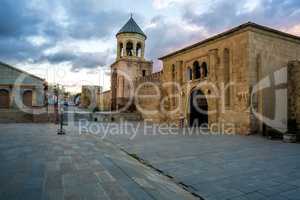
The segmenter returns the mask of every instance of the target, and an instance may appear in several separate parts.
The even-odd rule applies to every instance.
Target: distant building
[[[99,96],[98,103],[98,107],[100,111],[111,111],[111,91],[109,90],[107,91],[101,92]]]
[[[100,94],[102,90],[102,88],[101,86],[89,85],[85,85],[81,87],[83,88],[82,89],[80,99],[80,107],[85,108],[91,108],[93,109],[98,106],[98,99]]]
[[[21,70],[13,67],[7,64],[0,62],[0,121],[10,121],[17,122],[32,121],[34,120],[33,115],[34,111],[45,106],[46,98],[45,91],[47,88],[47,84],[45,80]]]

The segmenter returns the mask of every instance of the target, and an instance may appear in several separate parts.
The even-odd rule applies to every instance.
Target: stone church
[[[143,119],[161,123],[161,122],[174,123],[180,126],[199,126],[206,124],[210,130],[221,127],[221,131],[227,131],[242,134],[248,134],[260,132],[264,132],[269,129],[274,129],[283,133],[287,131],[291,125],[300,129],[300,38],[274,29],[249,22],[207,39],[159,58],[163,64],[162,72],[152,73],[152,63],[144,58],[146,35],[131,17],[117,34],[117,59],[111,66],[112,73],[111,82],[111,91],[100,95],[101,102],[106,102],[105,106],[101,103],[99,106],[108,110],[140,113]],[[130,106],[126,106],[127,102],[131,102]],[[110,99],[110,101],[103,101],[103,99]],[[226,128],[229,124],[231,128]]]

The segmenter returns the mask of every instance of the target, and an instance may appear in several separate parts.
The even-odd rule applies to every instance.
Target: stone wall
[[[253,88],[261,81],[265,81],[269,86],[253,95],[253,99],[252,106],[257,114],[251,113],[251,128],[252,132],[263,132],[263,124],[276,129],[282,132],[285,132],[287,128],[287,111],[288,105],[286,85],[287,83],[287,68],[289,61],[300,59],[300,41],[292,38],[282,36],[269,32],[257,29],[251,29],[249,32],[250,49],[249,50],[249,72],[250,87]],[[258,114],[264,117],[259,119]]]
[[[106,91],[99,94],[99,98],[97,99],[99,99],[98,103],[98,107],[100,111],[110,111],[111,109],[111,91],[109,90],[110,91]]]
[[[99,86],[85,85],[87,86],[82,86],[81,97],[81,102],[80,106],[86,108],[93,108],[97,107],[98,100],[99,94],[101,91],[101,87]]]
[[[38,114],[37,113],[34,109],[30,109],[29,112],[25,112],[20,110],[14,109],[1,109],[0,112],[0,123],[45,123],[54,122],[54,114],[53,112]]]
[[[7,100],[4,107],[2,104],[0,111],[0,123],[16,123],[49,122],[48,112],[45,114],[35,115],[34,111],[36,108],[40,108],[44,106],[45,96],[44,88],[46,84],[44,80],[40,78],[18,69],[8,65],[0,62],[0,90],[6,91],[7,95]],[[24,102],[28,106],[26,107],[24,106]],[[26,112],[26,110],[30,112]]]
[[[288,63],[288,96],[289,104],[288,113],[288,117],[289,123],[293,123],[292,124],[288,124],[293,126],[294,121],[295,122],[299,131],[300,129],[300,61],[293,61]],[[290,129],[294,129],[296,127],[289,127]]]
[[[163,63],[163,74],[162,83],[174,81],[181,86],[181,92],[177,91],[174,87],[164,88],[168,100],[166,104],[169,111],[175,110],[180,107],[174,114],[167,115],[168,121],[177,122],[183,115],[187,126],[190,116],[190,95],[194,90],[199,89],[204,93],[207,98],[208,104],[208,111],[214,111],[209,113],[208,118],[209,124],[234,124],[235,132],[242,134],[248,134],[257,132],[263,129],[263,120],[258,120],[257,115],[253,111],[272,120],[272,126],[279,130],[285,130],[287,123],[287,90],[282,88],[286,87],[287,81],[287,65],[290,60],[299,60],[300,56],[300,42],[298,39],[286,36],[270,31],[254,27],[249,27],[237,30],[231,34],[215,38],[191,47],[162,59]],[[193,75],[192,80],[189,79],[188,70],[193,68],[195,62],[208,64],[208,76],[195,79],[195,75]],[[268,77],[269,87],[254,94],[251,99],[252,93],[257,86],[257,83],[266,77]],[[220,93],[222,90],[222,85],[228,82],[235,84],[229,87],[224,94]]]
[[[102,112],[95,112],[97,113],[93,113],[92,116],[94,121],[103,122],[115,122],[136,121],[140,121],[142,120],[142,116],[138,113],[121,113],[123,112],[118,113],[114,113],[106,112],[108,113]]]
[[[190,116],[190,94],[196,89],[201,89],[207,98],[209,115],[208,120],[210,125],[217,125],[219,128],[226,127],[226,124],[234,125],[234,129],[219,130],[223,132],[235,132],[248,135],[250,123],[248,106],[249,102],[248,67],[248,32],[244,31],[239,31],[231,35],[208,42],[206,44],[197,46],[167,58],[163,59],[163,72],[164,70],[163,82],[167,82],[174,81],[180,84],[182,90],[180,92],[171,87],[165,89],[166,95],[170,97],[167,107],[170,111],[175,110],[179,105],[179,109],[175,114],[167,115],[169,121],[177,123],[183,115],[187,126],[188,125]],[[189,80],[187,74],[187,69],[192,68],[195,61],[202,63],[207,63],[208,69],[208,76],[197,79]],[[225,80],[225,57],[226,48],[229,52],[228,72],[230,78],[229,82],[233,82],[234,86],[229,89],[229,103],[226,107],[222,97],[222,85]],[[174,95],[179,95],[178,100],[171,97]],[[175,74],[171,69],[175,65]],[[218,95],[219,98],[213,97]]]
[[[13,99],[16,98],[21,99],[18,97],[22,97],[23,93],[28,90],[32,91],[33,96],[33,100],[32,105],[35,106],[42,106],[44,103],[44,86],[45,82],[44,80],[40,78],[18,69],[8,65],[0,62],[0,89],[4,89],[8,91],[9,91],[11,99],[10,106],[10,107],[15,108],[17,108],[16,101]]]
[[[150,75],[152,72],[152,62],[142,59],[134,57],[126,57],[117,59],[117,61],[111,65],[112,74],[111,83],[112,106],[113,110],[117,109],[117,110],[125,104],[123,100],[131,98],[134,94],[134,82],[145,74],[146,75]]]
[[[137,111],[141,114],[143,119],[149,121],[156,122],[160,122],[164,121],[164,117],[160,107],[160,103],[162,99],[162,93],[161,80],[162,72],[158,72],[147,76],[143,77],[140,78],[135,81],[135,104]]]

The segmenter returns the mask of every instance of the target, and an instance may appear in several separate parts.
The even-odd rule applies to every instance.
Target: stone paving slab
[[[136,133],[131,133],[128,129],[129,134],[107,135],[104,139],[147,162],[164,173],[174,178],[175,181],[189,186],[190,190],[207,199],[248,199],[252,200],[261,199],[300,199],[300,144],[288,144],[281,141],[276,141],[268,140],[260,136],[231,136],[221,135],[217,136],[209,135],[184,135],[181,130],[174,134],[152,134],[148,131],[146,135],[143,126],[136,126],[137,134],[133,139],[130,137]],[[97,136],[102,138],[103,136],[100,132]]]
[[[152,169],[140,163],[113,145],[93,136],[79,135],[73,127],[67,128],[67,136],[57,136],[56,131],[57,127],[50,124],[0,124],[0,199],[8,200],[13,199],[39,199],[48,200],[71,199],[69,200],[80,199],[122,200],[141,199],[149,200],[156,199],[183,199],[192,200],[197,198],[184,190],[168,178],[158,173]]]

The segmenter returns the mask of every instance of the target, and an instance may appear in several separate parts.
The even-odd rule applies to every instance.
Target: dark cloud
[[[76,53],[72,52],[60,52],[52,54],[48,55],[41,56],[43,57],[41,58],[37,61],[37,62],[41,60],[43,60],[47,61],[52,64],[57,64],[65,62],[71,62],[71,61],[76,59],[78,55]]]
[[[0,3],[0,37],[22,37],[34,34],[37,34],[38,27],[42,20],[41,15],[41,13],[40,13],[35,10],[30,8],[26,2],[27,1],[17,0],[13,1],[9,0],[1,0]]]
[[[145,30],[146,34],[148,38],[146,45],[147,50],[146,55],[147,57],[156,59],[172,51],[176,50],[200,40],[204,38],[200,31],[186,31],[180,24],[170,23],[166,21],[164,16],[155,16],[151,21],[154,26],[151,26]],[[154,67],[159,68],[160,63],[156,61]]]
[[[45,60],[44,51],[57,45],[57,43],[71,38],[75,40],[78,39],[87,40],[100,39],[104,40],[113,35],[116,30],[120,27],[127,15],[123,12],[111,10],[106,10],[99,8],[99,2],[92,0],[83,1],[75,0],[66,0],[62,1],[58,0],[49,1],[21,0],[0,0],[0,60],[14,64],[14,63],[34,60],[35,63],[48,61],[51,63],[69,62],[75,71],[81,68],[92,68],[103,64],[100,59],[107,60],[108,56],[104,57],[98,54],[90,53],[82,53],[74,51],[73,53],[59,52],[55,55],[51,55]],[[44,38],[46,42],[40,45],[37,45],[29,41],[28,38],[37,36]]]
[[[84,38],[84,39],[96,37],[104,37],[108,36],[110,37],[115,34],[116,29],[121,26],[120,22],[123,23],[124,19],[128,18],[128,13],[123,12],[118,10],[110,10],[108,11],[93,4],[99,1],[90,1],[90,3],[82,2],[82,0],[73,0],[71,1],[64,1],[63,5],[68,15],[69,20],[69,24],[66,30],[71,37],[76,38]]]
[[[91,69],[93,69],[97,67],[103,67],[107,65],[112,63],[110,59],[107,58],[109,58],[109,54],[108,52],[106,53],[83,53],[77,56],[77,57],[72,63],[72,71],[78,71],[82,68]]]
[[[39,62],[43,61],[44,62],[48,62],[52,64],[68,63],[72,66],[71,71],[81,71],[79,70],[83,68],[90,69],[94,69],[98,67],[103,67],[107,65],[112,62],[113,58],[111,56],[112,52],[108,51],[101,53],[88,53],[76,52],[63,51],[59,52],[47,55],[44,55],[34,62]]]
[[[204,26],[210,32],[220,32],[226,28],[239,25],[246,22],[250,21],[278,28],[295,26],[295,24],[299,23],[300,17],[300,1],[296,0],[261,0],[259,5],[253,9],[246,9],[246,1],[226,0],[221,0],[207,7],[207,9],[200,13],[197,13],[197,11],[192,5],[186,4],[183,8],[183,19],[190,23],[200,26]]]
[[[20,62],[25,62],[36,59],[36,58],[40,57],[41,53],[46,49],[52,45],[50,44],[46,44],[39,46],[34,46],[34,45],[23,38],[18,38],[8,37],[4,39],[0,39],[0,60],[14,65]]]
[[[92,69],[98,66],[102,66],[110,64],[113,60],[114,53],[111,50],[100,53],[83,53],[76,49],[72,52],[62,50],[56,53],[49,55],[44,52],[50,48],[53,48],[65,41],[88,40],[92,40],[97,39],[106,40],[113,37],[116,32],[126,21],[128,14],[125,10],[113,10],[106,7],[105,0],[98,1],[96,0],[47,0],[43,1],[35,0],[0,0],[0,60],[10,63],[16,63],[31,60],[36,63],[45,62],[56,64],[67,62],[72,65],[72,70],[77,71],[83,68],[87,68]],[[241,24],[248,21],[252,21],[277,28],[289,28],[299,23],[300,19],[300,1],[296,0],[261,0],[261,4],[253,10],[245,10],[245,1],[227,0],[217,0],[200,13],[196,6],[189,1],[182,8],[182,19],[188,24],[202,27],[210,34],[223,31],[227,28]],[[155,16],[151,21],[154,25],[144,29],[148,37],[146,56],[151,59],[155,59],[169,52],[193,43],[204,38],[203,34],[200,30],[196,31],[187,30],[185,26],[171,21],[167,21],[164,16]],[[37,45],[31,42],[27,38],[37,36],[45,38],[45,42],[41,44]],[[139,23],[144,20],[143,16],[135,15]],[[200,2],[195,0],[196,5]]]

